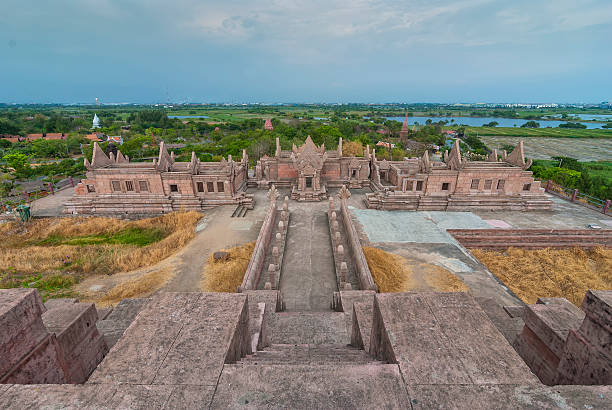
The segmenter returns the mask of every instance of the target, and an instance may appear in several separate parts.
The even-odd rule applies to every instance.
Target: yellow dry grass
[[[120,283],[111,289],[106,294],[99,298],[95,298],[90,301],[100,307],[115,305],[125,298],[138,298],[147,297],[165,285],[174,275],[174,270],[170,268],[165,268],[148,273],[131,280]]]
[[[477,258],[524,302],[530,304],[536,303],[538,297],[563,297],[579,307],[588,289],[612,289],[612,249],[595,248],[590,250],[576,248],[560,250],[550,249],[530,250],[514,248],[510,248],[505,251],[494,251],[474,249],[472,253]]]
[[[456,276],[450,272],[438,266],[425,263],[413,263],[413,267],[409,266],[409,261],[401,256],[390,253],[374,247],[363,247],[364,253],[374,280],[381,292],[433,291],[440,292],[451,292],[468,291],[467,286]]]
[[[244,245],[223,250],[228,252],[228,257],[224,260],[215,261],[211,252],[203,272],[203,279],[201,282],[201,290],[208,292],[236,292],[237,287],[241,285],[252,254],[254,249],[255,242],[251,242]]]
[[[0,244],[0,271],[11,269],[24,274],[31,274],[37,272],[64,270],[64,259],[69,256],[71,263],[68,270],[78,275],[107,274],[132,270],[152,265],[169,256],[183,246],[195,236],[194,228],[203,215],[196,212],[177,212],[153,218],[149,218],[137,221],[128,221],[111,218],[64,218],[35,220],[25,225],[18,223],[0,225],[3,240]],[[114,233],[126,228],[159,229],[166,235],[162,240],[141,247],[134,245],[115,244],[40,246],[27,244],[54,236],[73,237]]]

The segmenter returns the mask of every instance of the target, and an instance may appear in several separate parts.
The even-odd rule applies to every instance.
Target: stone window
[[[450,186],[450,183],[446,182],[444,183],[442,183],[442,190],[444,191],[448,191]]]
[[[471,185],[470,189],[475,190],[477,190],[479,187],[479,179],[472,179],[471,181]]]
[[[524,191],[530,191],[531,187],[531,183],[526,183],[525,185],[524,183],[523,190]]]
[[[204,183],[202,182],[197,182],[197,191],[200,192],[204,192]]]
[[[214,183],[212,182],[207,182],[207,192],[214,192]]]
[[[173,192],[179,192],[178,187],[178,185],[174,184],[170,184],[170,191]]]
[[[125,181],[126,191],[134,191],[134,186],[133,181],[129,180],[127,181]]]
[[[111,180],[112,191],[116,192],[120,192],[121,190],[121,185],[120,181],[116,180],[112,181]]]
[[[93,185],[88,184],[87,187],[87,191],[88,193],[92,193],[95,192],[95,186]]]
[[[422,191],[423,189],[423,181],[417,181],[416,186],[416,191]]]
[[[149,192],[148,185],[147,181],[143,180],[139,181],[138,180],[139,190],[139,191],[144,192]]]
[[[485,180],[484,185],[484,189],[486,190],[490,190],[492,186],[492,180],[488,179],[489,180]]]
[[[405,190],[408,191],[412,191],[413,189],[413,181],[406,181],[406,186]]]
[[[217,188],[218,192],[224,192],[224,183],[222,182],[217,182]]]
[[[505,185],[505,180],[501,179],[502,180],[498,180],[497,185],[497,190],[503,190]]]
[[[306,188],[312,188],[312,177],[307,177],[305,178],[306,182],[305,180],[306,186]]]

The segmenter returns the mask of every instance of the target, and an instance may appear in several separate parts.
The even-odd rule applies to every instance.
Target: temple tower
[[[400,140],[403,142],[408,140],[409,133],[407,116],[407,112],[406,110],[405,117],[400,133]]]

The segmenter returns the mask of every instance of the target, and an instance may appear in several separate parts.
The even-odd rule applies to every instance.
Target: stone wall
[[[347,250],[353,259],[352,261],[359,284],[359,289],[364,290],[373,290],[377,291],[377,287],[373,279],[363,251],[359,237],[346,202],[346,198],[342,198],[343,191],[347,192],[347,188],[342,188],[340,196],[340,206],[337,212],[339,212],[338,218],[341,219],[346,233],[348,248]],[[337,245],[333,251],[337,254]],[[336,259],[336,254],[333,255]]]
[[[612,383],[612,291],[588,290],[582,304],[582,311],[563,298],[540,298],[537,304],[526,306],[523,317],[525,324],[522,332],[514,342],[514,347],[526,363],[542,382],[548,385],[564,384],[587,385],[608,385]]]
[[[549,248],[569,248],[573,247],[590,248],[599,246],[612,247],[612,230],[572,229],[450,229],[446,231],[453,236],[463,246],[470,249],[476,248],[489,249],[505,249],[509,247],[514,247],[534,249]]]
[[[54,304],[54,307],[48,309],[44,306],[37,289],[8,289],[0,291],[0,383],[25,384],[48,383],[83,383],[109,350],[105,342],[96,327],[97,312],[93,304],[78,303],[74,300]]]
[[[269,282],[272,289],[276,289],[280,280],[280,272],[284,250],[289,219],[288,204],[288,198],[285,197],[281,211],[277,211],[276,200],[278,193],[273,185],[270,191],[270,203],[260,231],[256,241],[254,249],[241,286],[239,287],[238,292],[258,289],[260,282],[264,283]],[[278,255],[273,255],[273,248],[277,248]],[[260,280],[264,269],[264,280]],[[272,263],[274,266],[271,271]]]

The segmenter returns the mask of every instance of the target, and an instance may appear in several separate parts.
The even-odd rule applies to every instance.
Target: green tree
[[[14,152],[8,154],[3,157],[3,160],[7,163],[9,167],[14,168],[16,177],[23,177],[28,176],[31,169],[29,163],[29,157],[22,153]]]

